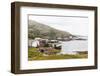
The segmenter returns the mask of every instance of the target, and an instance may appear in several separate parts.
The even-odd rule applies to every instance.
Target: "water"
[[[88,51],[88,40],[72,40],[70,41],[62,42],[62,47],[61,51],[62,49],[61,53],[64,54],[76,54],[78,50],[79,51],[81,52],[84,51]]]

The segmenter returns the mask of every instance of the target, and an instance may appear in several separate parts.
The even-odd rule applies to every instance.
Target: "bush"
[[[39,49],[37,48],[29,48],[28,53],[28,57],[30,58],[38,56],[42,56],[43,54],[37,50]]]

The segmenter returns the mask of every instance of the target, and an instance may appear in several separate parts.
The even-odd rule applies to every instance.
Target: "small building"
[[[40,44],[39,40],[41,40],[41,38],[37,38],[33,39],[29,39],[28,42],[28,46],[31,47],[38,47]]]
[[[38,40],[34,40],[32,43],[32,47],[36,47],[40,46],[40,44]]]
[[[35,40],[33,39],[29,39],[28,42],[28,47],[32,47],[32,42]]]
[[[45,45],[48,41],[48,39],[36,38],[34,39],[29,39],[28,42],[28,46],[31,47],[36,47],[43,46],[41,47],[45,46]]]

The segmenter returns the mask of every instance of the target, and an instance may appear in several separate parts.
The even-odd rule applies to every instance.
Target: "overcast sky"
[[[55,16],[41,16],[33,15],[29,15],[29,20],[33,20],[38,22],[41,23],[45,24],[56,29],[69,32],[70,33],[75,35],[79,35],[88,36],[88,18],[86,17],[69,17]]]

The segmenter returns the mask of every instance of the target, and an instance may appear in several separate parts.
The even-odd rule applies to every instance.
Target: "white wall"
[[[66,4],[71,5],[69,4],[76,5],[85,5],[89,6],[87,5],[94,6],[99,6],[99,14],[100,12],[100,0],[0,0],[0,76],[15,76],[17,75],[13,75],[15,74],[10,73],[10,61],[11,47],[10,49],[11,45],[10,46],[11,42],[10,38],[11,34],[11,22],[10,24],[11,19],[10,10],[11,12],[10,7],[11,9],[10,4],[10,3],[14,1],[20,1],[31,2],[52,3],[62,4]],[[17,76],[20,76],[56,76],[54,75],[59,76],[100,76],[99,73],[100,75],[100,59],[99,61],[99,69],[97,70],[89,70],[73,71],[58,72],[46,73],[30,74],[25,74],[27,75],[23,74]],[[100,42],[100,35],[97,37],[99,37],[98,40],[99,38],[98,42]],[[99,53],[99,59],[100,57],[100,51]],[[100,18],[97,20],[100,21]],[[99,25],[100,23],[100,22],[98,23]],[[100,13],[99,15],[98,18],[100,15]],[[99,32],[100,34],[100,29]],[[99,47],[98,49],[100,49]]]

